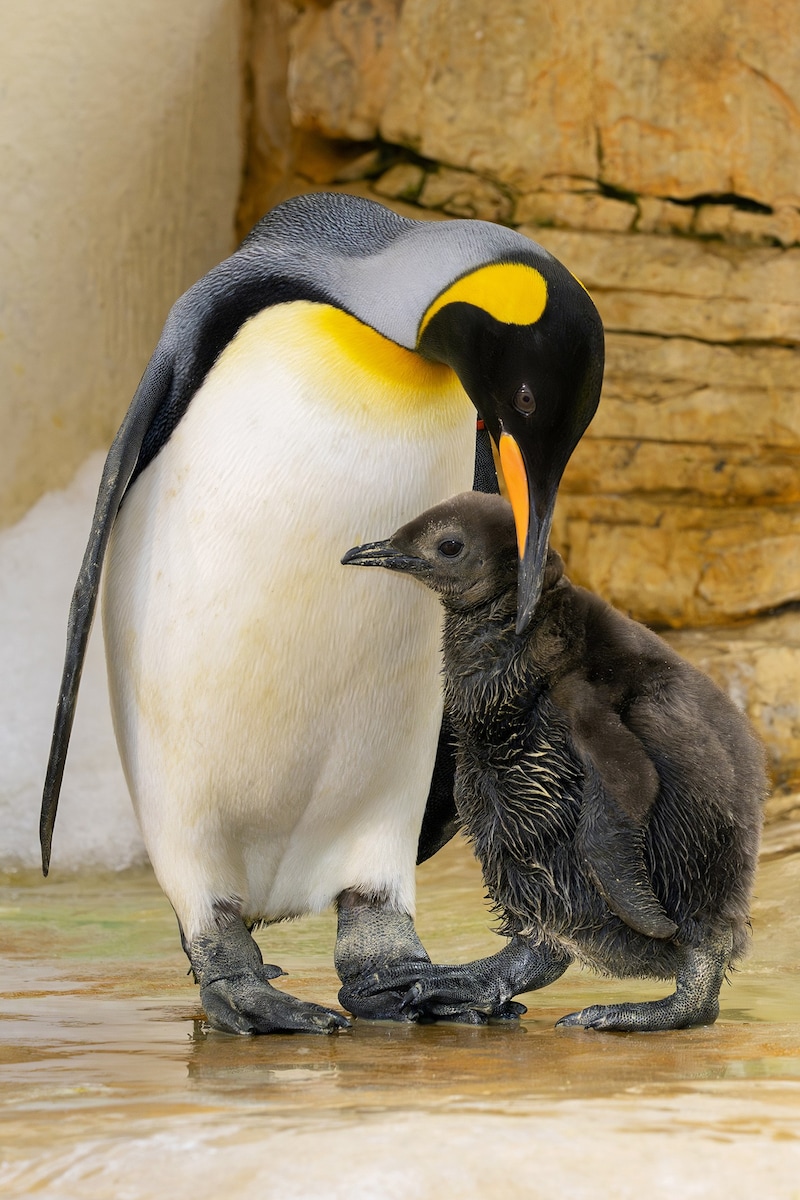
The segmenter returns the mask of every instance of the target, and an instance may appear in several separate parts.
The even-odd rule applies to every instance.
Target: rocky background
[[[553,535],[573,577],[666,634],[678,649],[711,673],[749,711],[766,742],[778,795],[772,807],[793,812],[800,783],[800,409],[797,345],[800,332],[800,62],[797,52],[795,0],[698,0],[693,5],[622,0],[332,0],[253,0],[248,10],[247,149],[238,227],[243,235],[275,201],[309,188],[336,187],[375,196],[411,215],[477,217],[515,226],[556,254],[586,285],[599,307],[608,335],[604,400],[564,479]]]

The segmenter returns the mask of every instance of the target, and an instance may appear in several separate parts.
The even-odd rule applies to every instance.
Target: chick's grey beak
[[[428,565],[421,559],[404,554],[391,544],[391,540],[387,540],[368,543],[348,550],[341,560],[342,565],[377,566],[392,570],[404,571],[418,574],[427,569]]]

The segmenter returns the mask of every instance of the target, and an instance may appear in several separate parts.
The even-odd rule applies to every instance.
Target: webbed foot
[[[730,958],[732,939],[729,933],[700,948],[683,948],[676,978],[676,992],[662,999],[645,1002],[590,1006],[578,1012],[568,1014],[557,1022],[557,1027],[571,1027],[620,1032],[652,1032],[664,1030],[677,1030],[714,1023],[719,1013],[719,993]]]
[[[469,967],[443,966],[419,960],[400,961],[389,964],[345,985],[338,995],[343,1007],[360,1019],[413,1021],[422,1023],[441,1022],[480,1025],[493,1021],[517,1019],[527,1011],[525,1006],[501,995],[501,989],[487,987],[470,972]]]
[[[498,954],[460,966],[444,966],[431,963],[414,930],[410,916],[358,899],[351,893],[340,898],[336,964],[344,985],[339,994],[340,1004],[357,1017],[374,1020],[437,1021],[476,1024],[517,1019],[527,1011],[524,1005],[514,1002],[513,995],[544,986],[561,976],[570,961],[569,956],[517,934]]]
[[[316,1004],[302,1001],[273,987],[267,980],[283,973],[270,965],[219,978],[201,987],[200,997],[209,1024],[219,1031],[238,1034],[260,1034],[298,1032],[325,1034],[351,1027],[343,1015]]]
[[[661,1000],[636,1003],[625,1003],[614,1005],[592,1005],[580,1011],[566,1015],[556,1023],[556,1027],[576,1027],[613,1032],[649,1032],[684,1029],[694,1026],[714,1023],[719,1013],[719,1006],[716,1002],[701,1009],[693,1010],[674,1003],[674,996]]]
[[[222,1032],[240,1034],[261,1034],[287,1032],[330,1033],[351,1027],[344,1015],[316,1004],[300,1000],[273,987],[269,981],[284,974],[279,967],[263,963],[259,949],[240,917],[232,916],[215,929],[194,937],[188,951],[193,970],[200,985],[200,997],[209,1025]]]
[[[470,1024],[485,1024],[491,1019],[511,1019],[519,1015],[524,1007],[505,1003],[507,996],[497,1004],[471,986],[467,976],[462,987],[450,985],[439,973],[458,972],[461,968],[441,968],[431,962],[415,931],[411,915],[393,908],[379,898],[370,898],[353,890],[341,893],[338,902],[339,914],[335,961],[343,985],[338,1000],[353,1015],[363,1020],[417,1022],[443,1021]]]
[[[464,966],[448,966],[434,965],[434,971],[416,980],[407,993],[404,1002],[412,1012],[419,1014],[419,1019],[465,1023],[484,1023],[519,1019],[528,1011],[526,1006],[511,999],[507,986],[499,979],[488,983],[477,973],[470,970],[472,963]]]

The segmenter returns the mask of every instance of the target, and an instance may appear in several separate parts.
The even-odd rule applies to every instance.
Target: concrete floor
[[[800,828],[773,826],[766,839],[754,910],[752,954],[724,991],[717,1025],[676,1034],[610,1035],[552,1028],[558,1017],[590,1002],[664,995],[665,986],[601,980],[574,969],[549,989],[528,997],[529,1013],[517,1026],[482,1028],[361,1025],[338,1037],[233,1038],[206,1031],[201,1021],[197,990],[188,978],[172,914],[148,869],[105,875],[59,875],[57,850],[50,880],[25,873],[0,877],[0,926],[4,934],[0,989],[0,1196],[77,1200],[212,1197],[355,1200],[569,1198],[745,1198],[800,1200]],[[457,962],[495,949],[476,867],[465,844],[456,842],[420,870],[418,928],[434,959]],[[303,997],[335,1005],[338,983],[332,965],[335,920],[331,912],[259,934],[266,958],[290,972],[283,986]]]

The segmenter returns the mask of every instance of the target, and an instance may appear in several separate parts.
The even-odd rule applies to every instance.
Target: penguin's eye
[[[465,546],[461,541],[454,539],[444,539],[437,547],[438,553],[449,558],[453,558],[459,555]]]
[[[530,387],[526,384],[522,384],[518,389],[515,394],[512,402],[515,409],[519,412],[525,415],[530,415],[536,410],[536,400]]]

